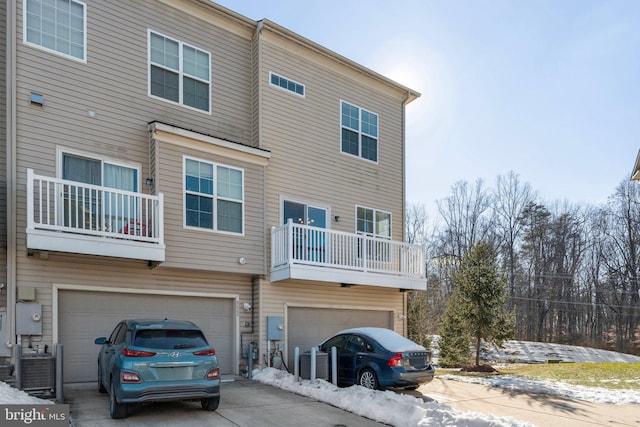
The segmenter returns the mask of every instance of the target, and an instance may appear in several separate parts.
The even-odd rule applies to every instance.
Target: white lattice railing
[[[154,243],[163,243],[163,226],[162,221],[163,199],[162,195],[150,195],[37,175],[32,169],[28,169],[27,190],[27,230],[47,230],[60,232]]]
[[[364,235],[337,231],[294,223],[290,220],[287,224],[271,228],[271,270],[287,265],[299,264],[376,273],[388,274],[419,278],[423,278],[425,274],[424,251],[422,246],[372,237]]]

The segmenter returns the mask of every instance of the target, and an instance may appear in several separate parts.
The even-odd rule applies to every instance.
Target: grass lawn
[[[640,389],[640,363],[631,363],[564,363],[542,364],[524,364],[502,365],[496,368],[501,375],[515,375],[553,381],[559,381],[570,384],[611,389]],[[442,374],[469,375],[477,376],[482,374],[467,374],[455,370],[439,369],[435,372]]]

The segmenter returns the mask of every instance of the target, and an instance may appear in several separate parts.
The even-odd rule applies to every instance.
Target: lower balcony
[[[346,286],[353,285],[364,285],[388,287],[412,290],[426,290],[424,251],[423,246],[410,244],[358,234],[337,231],[293,223],[289,221],[286,225],[271,228],[271,264],[270,281],[274,282],[290,279],[310,280],[341,283]]]
[[[53,251],[146,260],[155,263],[163,262],[165,258],[165,247],[163,233],[163,195],[150,195],[37,175],[29,168],[27,183],[27,250],[32,251]]]

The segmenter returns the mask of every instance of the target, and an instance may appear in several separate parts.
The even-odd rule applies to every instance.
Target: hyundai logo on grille
[[[174,358],[178,358],[182,355],[181,354],[180,352],[171,352],[169,355],[169,357]]]

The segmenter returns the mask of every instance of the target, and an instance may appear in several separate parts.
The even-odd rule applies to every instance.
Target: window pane
[[[374,229],[373,228],[373,210],[359,207],[357,209],[357,231],[363,233],[373,234]]]
[[[242,173],[241,171],[224,167],[218,167],[218,196],[226,198],[231,198],[237,200],[242,200]]]
[[[208,163],[187,159],[185,162],[185,182],[186,190],[196,192],[207,195],[213,195],[213,166]]]
[[[101,185],[101,162],[98,160],[89,159],[66,154],[63,157],[63,179],[96,185]]]
[[[362,110],[362,127],[361,131],[371,136],[376,137],[378,136],[378,132],[377,115],[364,110]]]
[[[205,83],[189,78],[185,76],[183,80],[183,104],[206,111],[209,111],[209,85]]]
[[[383,237],[391,237],[391,217],[390,213],[377,211],[376,214],[376,235]]]
[[[70,0],[47,0],[43,1],[33,0],[26,0],[26,41],[68,55],[84,60],[84,5]],[[76,37],[79,31],[81,38]],[[76,45],[70,44],[71,39]]]
[[[305,205],[298,203],[288,201],[284,201],[284,223],[288,223],[288,219],[292,219],[293,223],[304,224],[306,219],[305,216]]]
[[[151,94],[155,96],[161,97],[175,102],[179,102],[179,85],[178,74],[160,68],[155,66],[151,66]]]
[[[209,57],[208,53],[196,49],[189,46],[183,46],[183,73],[196,77],[202,80],[209,81]]]
[[[218,230],[241,233],[242,231],[242,205],[238,203],[221,200],[218,200],[218,212],[217,216],[218,224]]]
[[[359,110],[358,108],[347,103],[343,102],[342,105],[342,126],[345,126],[355,130],[359,130]]]
[[[359,155],[359,150],[358,135],[356,132],[343,128],[342,129],[342,151],[354,155]]]
[[[186,194],[186,213],[185,217],[186,225],[191,226],[212,229],[213,227],[212,199],[207,197]]]
[[[362,135],[362,157],[369,160],[376,161],[378,157],[377,148],[377,140],[366,136]]]

